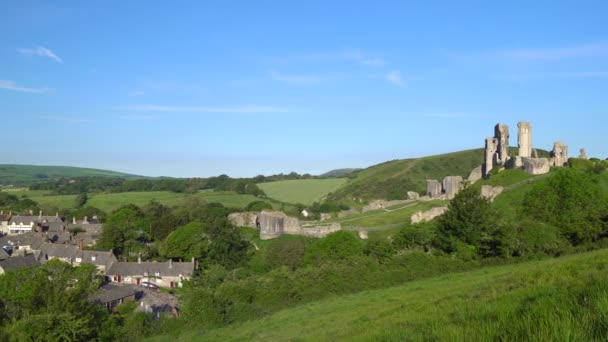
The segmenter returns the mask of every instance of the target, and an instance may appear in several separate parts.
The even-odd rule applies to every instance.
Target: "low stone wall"
[[[334,223],[328,226],[324,226],[306,227],[302,229],[300,234],[293,234],[296,235],[301,235],[322,238],[326,237],[328,234],[342,230],[341,229],[341,223]]]
[[[248,227],[257,228],[257,223],[258,213],[254,212],[238,212],[236,213],[232,213],[228,215],[229,222],[237,227]]]
[[[448,210],[448,206],[444,206],[440,207],[436,207],[424,212],[420,211],[415,213],[411,216],[411,220],[412,224],[429,221],[443,214]]]
[[[504,187],[500,186],[493,187],[489,185],[483,185],[481,188],[481,196],[489,200],[489,201],[493,201],[494,199],[504,191]]]

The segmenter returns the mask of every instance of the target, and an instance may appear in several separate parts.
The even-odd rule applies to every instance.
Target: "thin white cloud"
[[[286,112],[287,110],[281,108],[269,106],[257,106],[253,105],[229,107],[205,107],[175,106],[146,105],[137,105],[120,108],[120,110],[129,110],[141,112],[178,112],[201,113],[267,113]]]
[[[38,118],[50,121],[53,121],[63,123],[72,124],[89,123],[93,123],[96,121],[91,119],[79,117],[58,116],[48,115],[45,115],[41,116],[37,116]]]
[[[347,49],[347,50],[328,52],[314,52],[290,54],[282,56],[266,57],[262,59],[265,62],[275,64],[304,64],[319,63],[354,62],[358,64],[374,67],[382,67],[386,65],[386,61],[378,57],[370,57],[360,50]]]
[[[47,93],[51,91],[51,89],[47,88],[35,88],[19,86],[12,81],[8,80],[0,80],[0,89],[1,89],[18,92],[33,93]]]
[[[296,85],[307,85],[319,83],[323,80],[319,75],[312,75],[296,74],[298,75],[290,74],[283,74],[275,71],[271,71],[270,74],[272,79],[285,83]]]
[[[54,61],[59,63],[63,63],[63,60],[58,56],[51,50],[47,48],[39,46],[38,47],[31,49],[27,48],[23,48],[17,49],[18,52],[24,55],[33,56],[38,56],[48,58],[54,60]]]
[[[400,87],[404,87],[405,83],[403,79],[399,70],[394,70],[387,73],[386,73],[385,77],[388,82],[395,85]]]
[[[515,49],[497,51],[493,54],[499,57],[511,59],[526,60],[533,60],[544,61],[592,57],[604,57],[608,56],[608,44],[604,43],[597,43],[593,44],[586,44],[570,46],[550,48],[537,48]]]

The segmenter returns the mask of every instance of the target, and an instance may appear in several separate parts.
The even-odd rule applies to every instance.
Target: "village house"
[[[71,264],[69,265],[78,266],[86,263],[95,265],[101,274],[105,274],[111,265],[117,261],[117,260],[112,251],[83,250],[74,245],[66,244],[59,244],[46,242],[42,244],[40,251],[40,261],[45,262],[49,260],[55,259]]]
[[[140,285],[144,282],[148,282],[164,288],[172,288],[181,287],[184,280],[190,279],[195,270],[196,264],[194,259],[190,262],[174,262],[170,260],[166,262],[142,262],[140,257],[137,262],[114,262],[107,271],[106,275],[109,281],[117,283]]]
[[[29,215],[14,215],[10,211],[8,215],[0,211],[0,235],[16,235],[28,233],[34,231],[45,231],[52,227],[60,227],[65,226],[63,221],[57,213],[55,216],[43,216],[41,210],[38,216],[33,215],[33,211],[30,211]]]
[[[4,273],[19,269],[39,266],[40,264],[36,259],[33,254],[25,254],[27,255],[14,256],[1,260],[0,261],[0,275],[4,274]]]
[[[135,289],[133,286],[122,286],[111,284],[103,284],[97,292],[92,296],[91,301],[96,304],[102,305],[110,312],[115,312],[118,306],[124,303],[136,301],[141,295],[143,291]]]

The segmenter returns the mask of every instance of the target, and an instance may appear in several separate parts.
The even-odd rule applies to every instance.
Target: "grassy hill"
[[[356,172],[356,177],[328,197],[331,199],[346,202],[352,201],[352,198],[360,198],[365,200],[378,199],[405,199],[407,191],[415,191],[423,194],[426,189],[426,179],[442,179],[446,176],[453,175],[468,176],[472,169],[482,164],[484,157],[482,148],[414,159],[395,160],[387,162]]]
[[[608,272],[608,249],[582,254],[505,266],[489,267],[469,272],[449,274],[424,280],[414,281],[401,286],[330,298],[281,311],[267,317],[208,331],[192,328],[181,332],[177,339],[181,341],[201,340],[210,341],[319,341],[342,340],[373,341],[431,340],[446,341],[533,340],[538,341],[561,340],[601,341],[608,335]],[[164,336],[154,339],[158,341],[173,341],[177,338]]]
[[[109,177],[138,178],[139,176],[112,171],[87,168],[60,166],[46,166],[24,165],[0,164],[0,185],[26,186],[31,184],[44,182],[67,177],[81,177],[86,176]]]
[[[317,201],[321,201],[329,193],[343,186],[348,180],[344,178],[334,178],[330,179],[311,179],[291,180],[263,183],[257,184],[266,194],[269,198],[288,203],[300,203],[309,205]]]
[[[319,176],[322,177],[343,177],[348,175],[355,171],[362,170],[358,168],[342,168],[344,169],[340,169],[332,170],[321,175]]]

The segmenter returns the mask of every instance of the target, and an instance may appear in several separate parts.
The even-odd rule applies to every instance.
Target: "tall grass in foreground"
[[[402,286],[331,298],[281,311],[267,317],[212,330],[198,329],[181,332],[180,340],[263,340],[267,341],[286,340],[310,341],[315,340],[414,341],[605,341],[608,335],[608,249],[583,254],[506,266],[493,267],[412,282]]]

